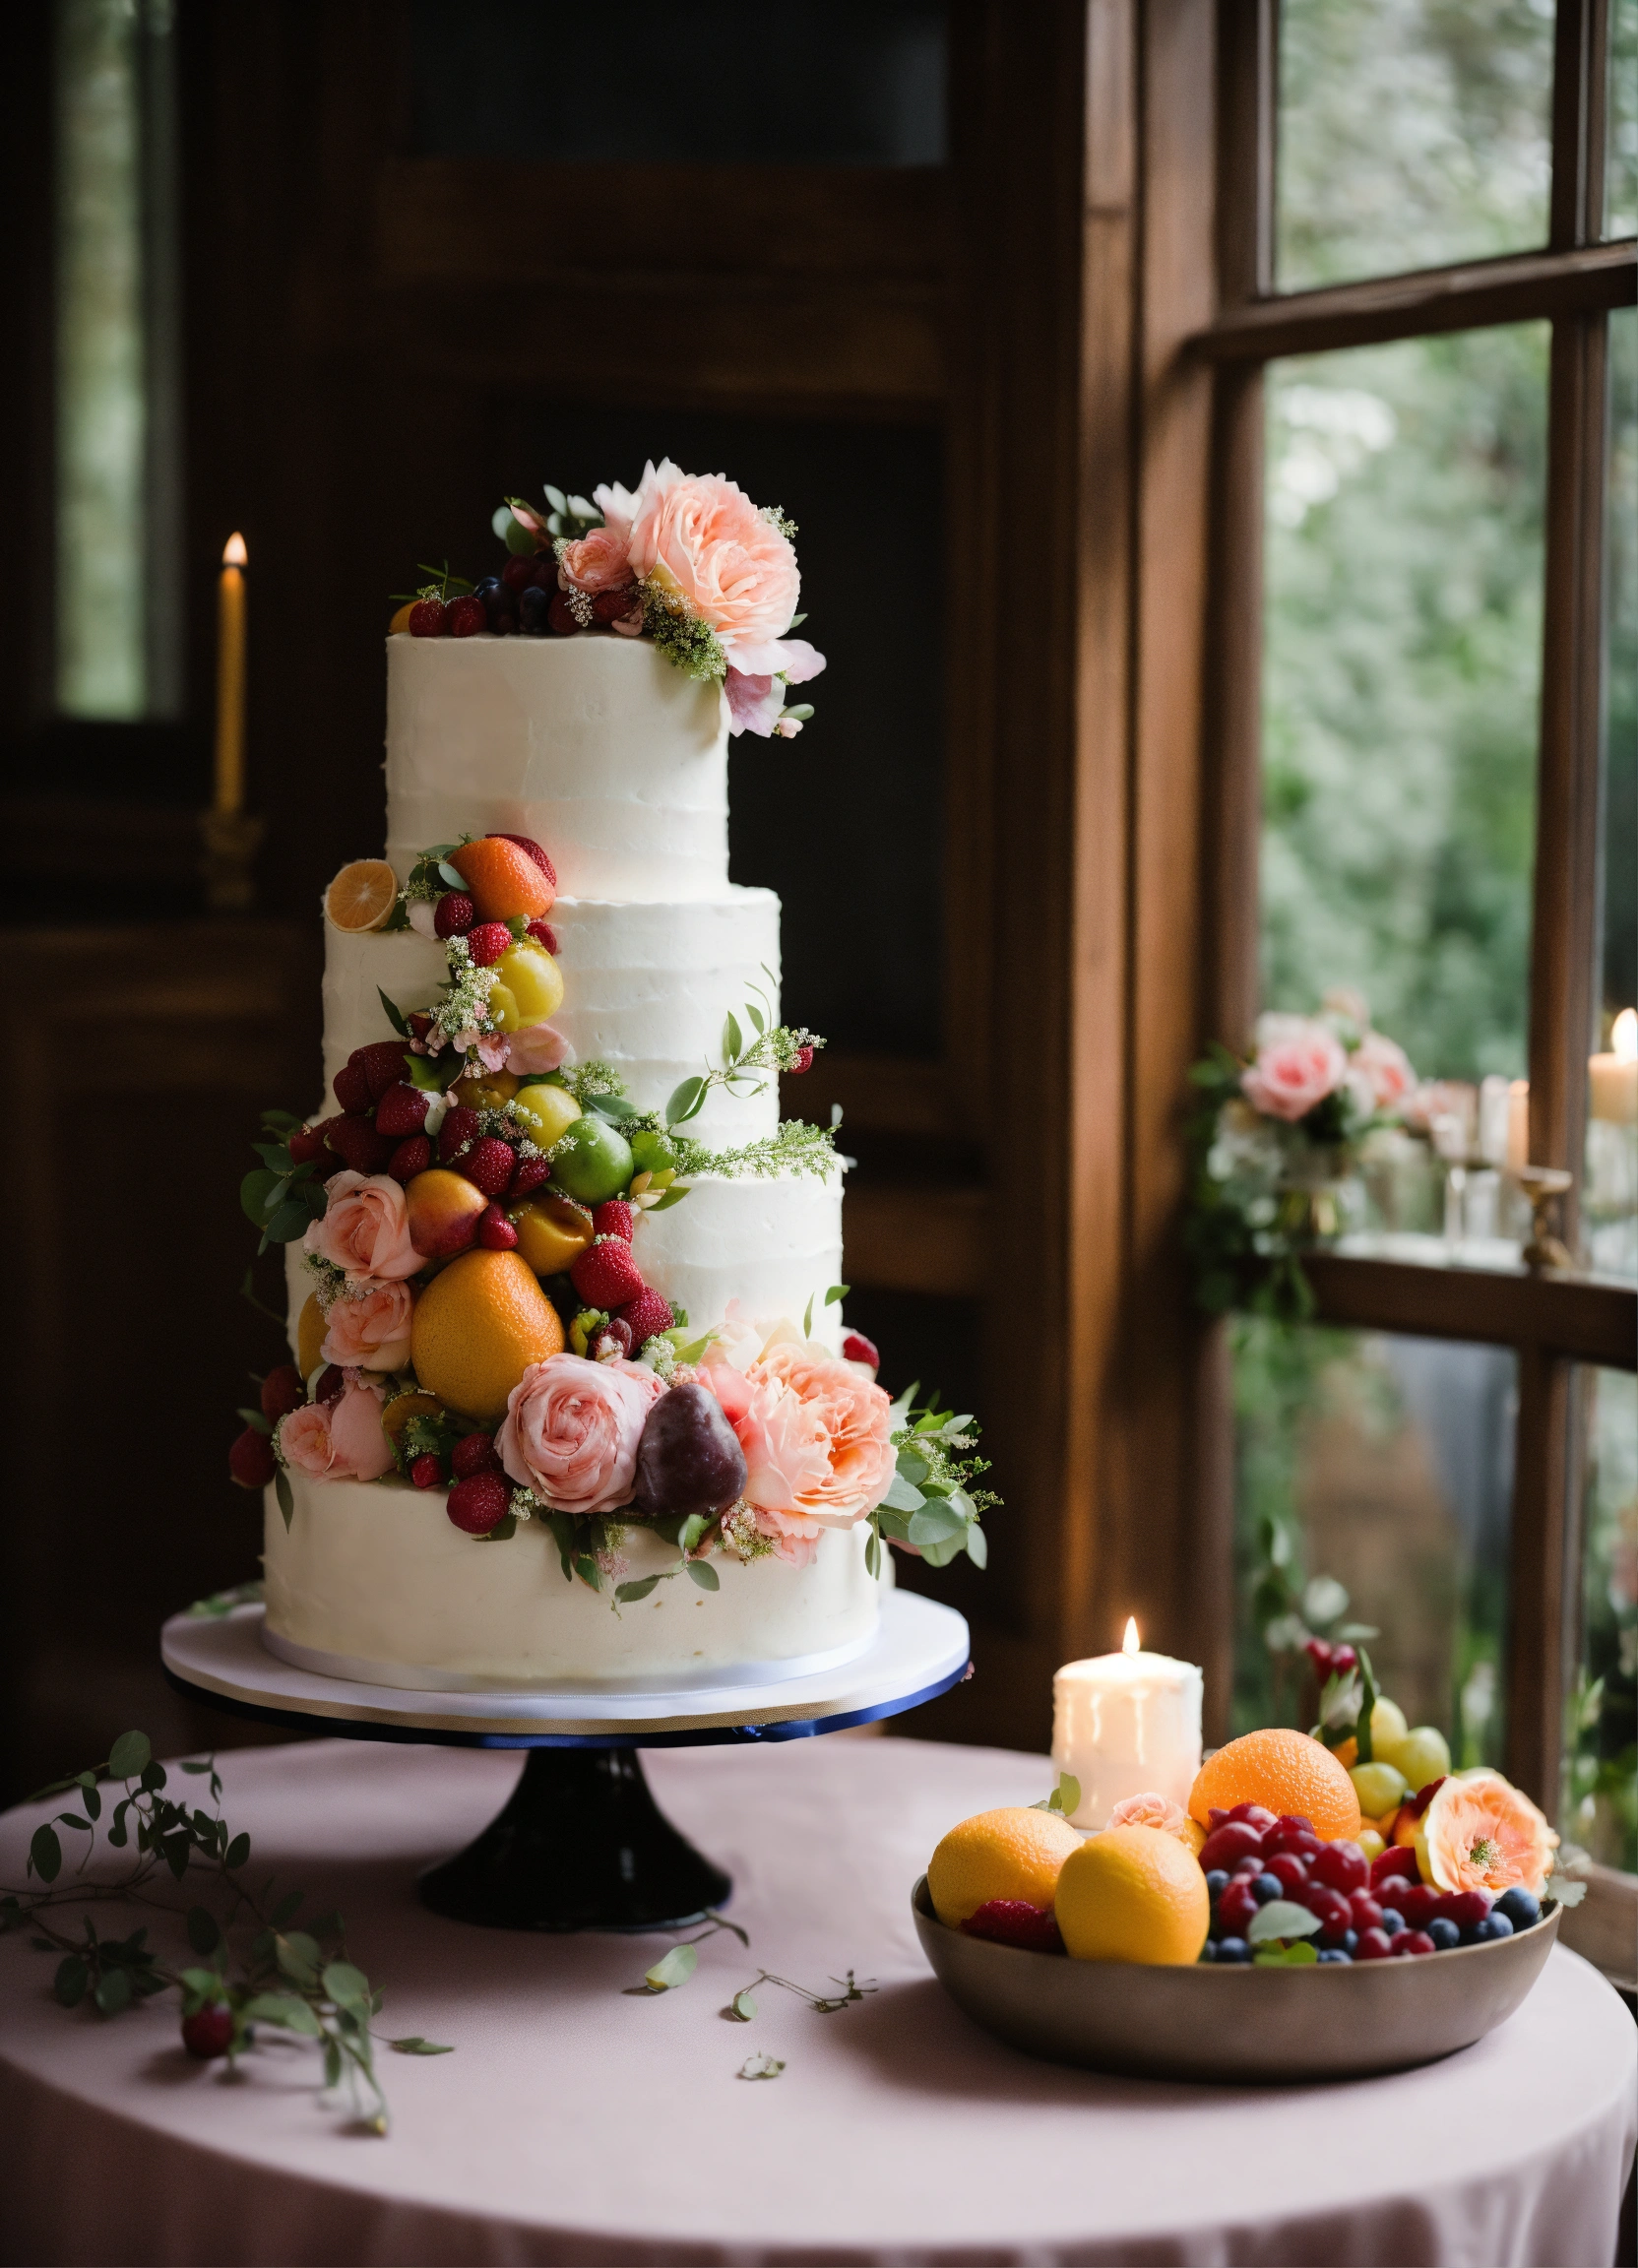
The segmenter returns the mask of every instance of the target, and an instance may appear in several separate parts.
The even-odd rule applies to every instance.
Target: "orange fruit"
[[[297,1324],[297,1366],[303,1378],[309,1380],[320,1365],[322,1345],[328,1330],[327,1319],[316,1295],[309,1294],[299,1314]]]
[[[388,635],[394,635],[409,632],[410,615],[417,600],[408,600],[396,610],[389,624]]]
[[[1348,1772],[1318,1739],[1289,1728],[1264,1728],[1231,1740],[1203,1764],[1191,1788],[1188,1805],[1190,1815],[1207,1825],[1212,1807],[1227,1810],[1243,1801],[1262,1803],[1277,1814],[1306,1817],[1323,1841],[1354,1837],[1360,1829],[1362,1811]]]
[[[398,879],[391,865],[383,859],[360,859],[346,864],[333,879],[324,899],[324,911],[332,924],[345,933],[361,933],[379,930],[390,915],[398,895]]]
[[[505,1415],[508,1398],[530,1365],[562,1351],[565,1339],[560,1319],[520,1252],[479,1249],[463,1254],[437,1274],[415,1304],[411,1333],[412,1361],[420,1388],[463,1416],[492,1424]]]
[[[448,862],[462,875],[472,895],[479,921],[507,921],[515,917],[534,918],[550,911],[555,895],[541,868],[519,846],[502,837],[492,836],[476,840],[450,853]]]
[[[1028,1807],[1003,1807],[973,1816],[946,1833],[927,1865],[928,1890],[939,1920],[956,1927],[991,1900],[1021,1900],[1044,1911],[1051,1908],[1060,1868],[1081,1845],[1081,1835],[1060,1816]],[[1191,1858],[1190,1862],[1203,1884],[1204,1877]]]
[[[1154,1826],[1132,1825],[1096,1833],[1065,1859],[1057,1881],[1054,1911],[1067,1952],[1074,1959],[1159,1965],[1188,1965],[1196,1962],[1209,1930],[1210,1903],[1205,1877],[1193,1853],[1173,1834]]]
[[[381,1421],[384,1432],[396,1444],[413,1418],[420,1417],[435,1418],[442,1414],[442,1406],[432,1395],[416,1392],[406,1392],[397,1395],[387,1402],[382,1413]]]

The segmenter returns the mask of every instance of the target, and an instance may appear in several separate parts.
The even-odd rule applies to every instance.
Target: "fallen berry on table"
[[[186,2052],[201,2060],[215,2059],[227,2053],[233,2038],[233,2018],[231,2009],[224,2003],[215,2003],[184,2017],[181,2024],[181,2037]]]

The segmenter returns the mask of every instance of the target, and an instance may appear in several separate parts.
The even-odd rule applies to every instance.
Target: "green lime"
[[[572,1121],[553,1156],[551,1179],[554,1184],[585,1205],[595,1205],[615,1197],[628,1186],[634,1171],[632,1149],[623,1136],[607,1121],[590,1112]]]
[[[656,1173],[676,1168],[678,1162],[677,1151],[666,1134],[657,1131],[645,1131],[633,1136],[630,1145],[634,1171]]]

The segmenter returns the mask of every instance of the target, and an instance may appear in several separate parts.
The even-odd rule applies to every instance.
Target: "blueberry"
[[[1208,1964],[1215,1962],[1218,1957],[1218,1950],[1214,1941],[1209,1936],[1198,1957],[1198,1962]]]
[[[1352,1965],[1352,1951],[1340,1947],[1323,1949],[1317,1955],[1317,1964],[1339,1964]]]
[[[530,586],[519,595],[519,619],[524,635],[541,637],[548,632],[547,616],[552,593],[542,589]]]
[[[1541,1905],[1536,1896],[1522,1886],[1515,1886],[1505,1891],[1497,1900],[1492,1912],[1506,1918],[1515,1932],[1522,1931],[1534,1925],[1541,1919]]]
[[[1339,1950],[1351,1961],[1357,1948],[1358,1934],[1356,1929],[1350,1927],[1344,1931]]]
[[[1475,1926],[1472,1941],[1480,1943],[1494,1941],[1511,1936],[1514,1932],[1513,1923],[1504,1913],[1493,1910],[1486,1918]]]
[[[1206,1872],[1205,1879],[1209,1897],[1215,1903],[1227,1886],[1229,1878],[1226,1869],[1215,1868]]]
[[[1406,1925],[1403,1915],[1394,1907],[1386,1907],[1383,1911],[1383,1916],[1380,1926],[1390,1938],[1399,1933]]]
[[[474,594],[484,605],[487,629],[493,634],[510,635],[517,627],[517,596],[499,577],[490,576],[480,580],[474,588]]]
[[[1258,1904],[1262,1906],[1287,1896],[1286,1888],[1279,1878],[1269,1873],[1262,1873],[1252,1880],[1251,1887]]]
[[[1252,1957],[1251,1947],[1244,1938],[1230,1936],[1220,1939],[1217,1946],[1216,1958],[1219,1963],[1248,1964]]]
[[[1425,1924],[1427,1933],[1432,1939],[1436,1950],[1447,1950],[1458,1946],[1462,1933],[1454,1922],[1444,1917],[1435,1917]]]

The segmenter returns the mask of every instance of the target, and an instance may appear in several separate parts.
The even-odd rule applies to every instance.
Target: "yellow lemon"
[[[564,980],[553,957],[540,944],[526,939],[511,946],[495,963],[498,980],[511,996],[525,1025],[548,1019],[561,1006],[565,992]]]
[[[518,1091],[513,1115],[521,1130],[541,1151],[548,1151],[581,1113],[581,1107],[567,1089],[549,1082],[528,1082]]]
[[[948,1832],[939,1843],[927,1866],[928,1888],[937,1917],[949,1926],[958,1926],[993,1899],[1023,1901],[1042,1911],[1050,1910],[1060,1869],[1081,1845],[1081,1835],[1059,1815],[1020,1806],[999,1808],[970,1817]],[[1204,1879],[1192,1858],[1188,1861],[1204,1885]]]
[[[1066,1858],[1057,1882],[1054,1911],[1068,1954],[1074,1959],[1157,1965],[1188,1965],[1196,1961],[1206,1939],[1210,1919],[1210,1900],[1205,1877],[1194,1855],[1174,1836],[1160,1829],[1136,1825],[1109,1829],[1091,1837]]]
[[[496,1422],[505,1413],[508,1397],[530,1365],[563,1350],[562,1324],[521,1252],[479,1249],[462,1254],[437,1275],[415,1304],[411,1333],[412,1361],[420,1387],[460,1414],[486,1422]]]
[[[498,1109],[517,1093],[519,1086],[518,1078],[509,1072],[501,1071],[473,1078],[464,1077],[457,1083],[451,1095],[452,1102],[478,1110]]]
[[[315,1294],[309,1294],[299,1314],[297,1325],[297,1366],[304,1380],[310,1380],[314,1371],[320,1364],[322,1344],[328,1329],[327,1319]]]

